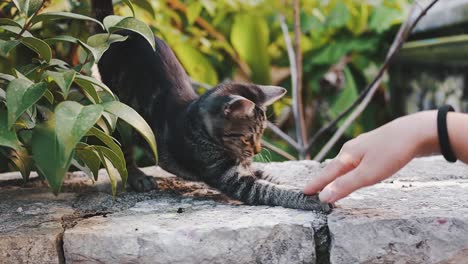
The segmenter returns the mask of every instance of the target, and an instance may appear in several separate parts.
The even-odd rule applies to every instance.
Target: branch
[[[34,17],[37,16],[37,15],[44,5],[46,1],[47,0],[42,0],[42,2],[40,6],[30,18],[18,34],[16,38],[16,39],[20,39],[21,38],[23,33],[27,30],[28,30],[31,25],[31,22]]]
[[[353,113],[346,119],[344,123],[335,133],[313,160],[321,161],[341,136],[352,123],[364,110],[369,103],[380,84],[384,74],[390,64],[395,58],[399,51],[410,34],[420,20],[434,4],[438,2],[438,0],[434,0],[425,8],[424,8],[414,21],[411,24],[410,21],[415,13],[419,5],[417,1],[412,6],[407,19],[405,22],[400,28],[397,35],[394,40],[383,65],[375,78],[371,83],[360,95],[357,100],[336,119],[329,125],[327,127],[323,128],[312,138],[310,147],[319,136],[332,127],[331,124],[334,126],[341,118],[349,113],[355,106],[359,105]],[[362,103],[358,103],[362,100]]]
[[[289,160],[297,160],[295,157],[279,148],[268,142],[263,139],[262,140],[262,145],[266,148]]]
[[[268,128],[278,136],[284,140],[297,150],[299,151],[301,148],[301,146],[293,139],[279,128],[272,123],[268,121],[267,126]]]
[[[301,38],[300,19],[300,5],[299,0],[293,0],[294,25],[295,43],[296,58],[295,63],[296,61],[297,76],[296,87],[292,87],[296,92],[296,97],[294,103],[295,111],[295,119],[297,126],[296,130],[297,140],[301,148],[299,152],[299,156],[301,159],[310,158],[308,154],[306,149],[307,143],[307,134],[305,121],[304,114],[304,110],[302,94],[302,76],[303,72],[302,61]]]
[[[294,0],[294,21],[295,43],[295,49],[293,48],[292,41],[289,35],[289,31],[285,19],[284,15],[280,14],[279,18],[282,31],[286,45],[288,57],[290,64],[293,103],[293,112],[296,128],[296,133],[297,145],[296,149],[298,150],[300,159],[303,159],[307,157],[306,145],[307,143],[306,129],[303,110],[302,95],[302,55],[300,47],[300,39],[301,35],[300,30],[299,4],[299,0]]]

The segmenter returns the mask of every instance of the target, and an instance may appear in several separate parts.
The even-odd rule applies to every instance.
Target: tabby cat
[[[261,137],[266,125],[265,108],[285,94],[286,90],[280,87],[228,82],[222,83],[200,97],[194,92],[188,76],[172,51],[165,42],[155,37],[156,47],[155,52],[148,42],[138,34],[123,31],[119,33],[129,37],[126,41],[113,44],[100,60],[98,66],[102,81],[112,89],[122,101],[130,105],[142,115],[155,132],[158,146],[159,164],[162,168],[184,179],[202,181],[219,190],[230,197],[252,205],[268,205],[311,210],[330,211],[330,206],[319,202],[317,195],[309,196],[304,195],[301,190],[271,182],[264,173],[251,167],[252,157],[261,151]],[[155,188],[153,179],[138,169],[128,154],[127,163],[129,174],[129,183],[136,191],[145,191]]]

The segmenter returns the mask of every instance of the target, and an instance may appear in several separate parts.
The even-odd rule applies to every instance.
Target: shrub
[[[36,169],[40,176],[46,179],[55,195],[59,192],[65,176],[71,165],[81,169],[96,181],[100,166],[105,167],[109,175],[113,193],[116,193],[117,178],[120,177],[125,184],[127,176],[124,156],[119,143],[111,134],[116,130],[131,126],[140,133],[150,146],[157,159],[157,154],[155,138],[151,129],[139,114],[128,106],[120,102],[106,85],[94,78],[87,75],[85,69],[97,61],[113,42],[125,41],[126,37],[112,33],[121,29],[131,30],[142,35],[154,46],[153,32],[146,24],[132,17],[107,16],[103,23],[85,15],[66,12],[39,12],[46,1],[35,0],[23,1],[17,0],[2,5],[2,9],[13,15],[9,18],[0,18],[0,58],[6,60],[0,74],[0,155],[6,158],[10,170],[19,170],[26,181],[32,170]],[[45,26],[53,21],[64,20],[77,20],[81,23],[96,23],[106,32],[89,36],[86,41],[72,36],[69,30],[68,34],[46,38],[37,33]],[[57,58],[51,48],[58,45],[80,46],[86,55],[84,62],[72,66],[63,60]]]

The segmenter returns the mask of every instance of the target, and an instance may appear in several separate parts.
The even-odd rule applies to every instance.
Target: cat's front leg
[[[317,195],[307,196],[299,189],[282,185],[275,184],[265,180],[259,179],[250,173],[244,168],[240,166],[229,168],[221,177],[211,178],[209,184],[217,188],[230,197],[241,201],[247,204],[256,205],[282,206],[288,208],[318,211],[329,213],[332,208],[330,204],[321,203]]]
[[[272,176],[272,175],[261,170],[257,170],[259,169],[253,171],[253,174],[259,179],[265,180],[275,184],[280,184],[278,185],[284,184],[276,177]]]
[[[157,188],[157,184],[154,177],[147,175],[137,167],[136,163],[134,158],[133,147],[124,147],[124,154],[127,166],[128,176],[127,182],[130,187],[135,191],[140,192],[147,192]]]

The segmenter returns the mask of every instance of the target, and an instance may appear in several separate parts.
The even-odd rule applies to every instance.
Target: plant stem
[[[289,160],[297,160],[295,157],[283,150],[268,142],[263,139],[262,140],[262,145],[266,148]]]
[[[27,30],[28,30],[31,25],[31,22],[33,18],[37,15],[44,5],[46,1],[47,0],[43,0],[40,6],[35,12],[28,20],[27,22],[23,27],[16,38],[16,39],[20,39],[21,38],[23,33]]]
[[[394,40],[385,60],[377,75],[371,83],[360,95],[355,102],[336,119],[332,122],[333,126],[343,117],[347,115],[353,108],[359,105],[353,113],[346,119],[344,124],[339,128],[318,154],[313,159],[317,161],[321,161],[341,136],[352,123],[364,110],[369,103],[380,84],[384,74],[387,69],[396,56],[411,32],[420,20],[434,4],[438,2],[438,0],[434,0],[425,8],[424,8],[414,21],[410,23],[411,19],[416,11],[419,5],[416,1],[413,5],[406,21],[400,28],[397,35]],[[329,125],[322,129],[312,138],[310,147],[318,137],[332,126]]]

